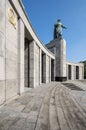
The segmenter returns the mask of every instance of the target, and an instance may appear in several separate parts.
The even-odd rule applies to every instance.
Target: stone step
[[[55,97],[55,93],[57,88],[57,84],[53,90],[52,90],[50,99],[49,112],[49,130],[60,130],[60,128],[58,122],[56,110]]]

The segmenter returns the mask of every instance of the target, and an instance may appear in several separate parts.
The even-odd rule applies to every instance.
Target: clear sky
[[[63,33],[63,37],[65,38],[67,45],[67,61],[80,62],[78,61],[86,60],[86,0],[23,0],[23,1],[25,8],[26,11],[28,15],[33,27],[35,31],[39,37],[40,39],[44,44],[49,43],[49,41],[53,40],[53,33],[54,25],[59,17],[61,20],[61,22],[67,27],[66,31],[64,28]]]

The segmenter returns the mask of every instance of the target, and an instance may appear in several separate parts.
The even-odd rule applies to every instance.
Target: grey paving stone
[[[37,88],[29,90],[30,91],[26,92],[16,99],[12,101],[6,105],[1,108],[0,109],[0,130],[86,130],[86,91],[82,91],[72,90],[67,87],[66,87],[60,83],[56,82],[52,82],[48,84],[44,84]],[[73,84],[80,86],[85,88],[85,85],[81,85],[84,83],[82,81],[76,82],[78,81],[73,81]]]

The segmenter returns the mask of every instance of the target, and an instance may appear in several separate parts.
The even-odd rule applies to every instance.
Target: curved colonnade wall
[[[42,83],[46,83],[51,81],[51,63],[55,58],[54,54],[49,51],[41,42],[34,31],[30,22],[26,14],[22,4],[19,0],[3,0],[2,2],[1,0],[0,7],[1,12],[0,15],[1,19],[0,24],[0,91],[0,104],[2,104],[8,100],[14,97],[18,94],[20,94],[25,91],[28,87],[32,87],[33,88],[40,85]]]
[[[67,80],[74,80],[78,79],[79,80],[83,80],[84,78],[84,64],[82,63],[76,63],[70,62],[66,62],[66,70],[67,76]]]

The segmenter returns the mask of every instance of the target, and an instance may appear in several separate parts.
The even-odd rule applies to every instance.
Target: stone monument
[[[60,19],[56,22],[58,23],[54,25],[54,40],[50,41],[51,42],[46,45],[48,49],[54,53],[56,58],[54,62],[54,69],[55,67],[54,71],[55,75],[54,76],[54,80],[57,81],[66,81],[67,80],[66,71],[66,42],[64,38],[62,36],[62,28],[66,28],[65,29],[67,28],[62,24]]]

